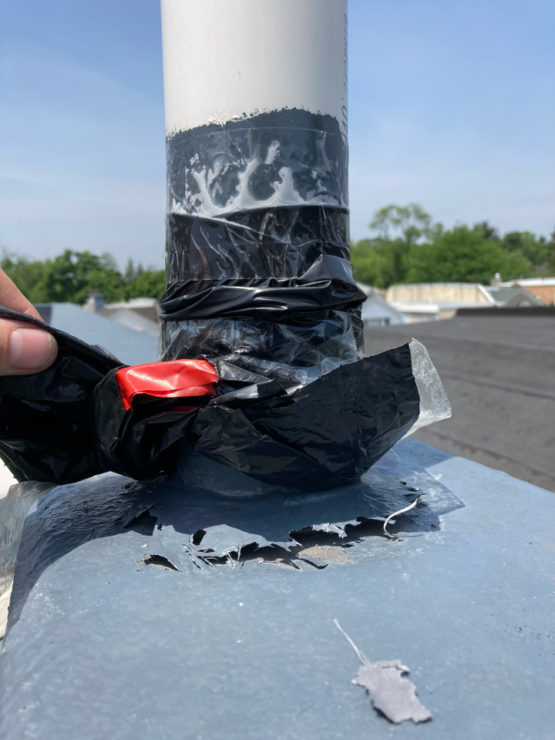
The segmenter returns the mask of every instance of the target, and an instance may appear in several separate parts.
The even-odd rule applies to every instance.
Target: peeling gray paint
[[[367,691],[370,696],[373,706],[383,714],[389,720],[394,723],[399,723],[410,720],[416,723],[424,722],[430,720],[432,716],[416,697],[416,686],[406,677],[409,673],[409,669],[398,660],[371,662],[365,660],[353,681]]]
[[[460,500],[424,470],[417,473],[406,470],[395,452],[391,452],[357,483],[318,494],[283,490],[261,483],[195,453],[186,456],[173,477],[158,476],[148,481],[135,481],[113,474],[105,474],[50,490],[46,495],[24,483],[14,487],[12,498],[17,503],[17,542],[24,520],[26,534],[19,553],[19,575],[12,596],[9,618],[10,625],[17,620],[28,593],[45,568],[83,543],[101,537],[113,537],[129,529],[150,538],[149,552],[167,559],[179,571],[187,571],[191,564],[197,572],[218,564],[234,565],[255,563],[260,560],[290,565],[299,571],[304,564],[317,569],[327,564],[320,559],[300,552],[308,545],[328,546],[333,544],[354,545],[363,537],[381,534],[382,523],[391,513],[406,508],[416,495],[407,481],[417,485],[423,504],[404,516],[406,529],[416,532],[432,531],[439,528],[438,514],[461,507]],[[24,515],[32,500],[33,504],[25,520]]]
[[[150,565],[161,568],[161,569],[177,571],[178,572],[179,570],[169,559],[164,556],[148,553],[140,562],[146,565]]]
[[[362,665],[352,682],[365,689],[369,695],[374,708],[381,713],[391,722],[396,724],[410,720],[416,723],[425,722],[432,718],[431,714],[418,699],[416,695],[416,687],[407,677],[410,672],[408,668],[402,664],[400,660],[395,660],[371,662],[341,627],[338,621],[334,620],[335,624],[348,641]]]

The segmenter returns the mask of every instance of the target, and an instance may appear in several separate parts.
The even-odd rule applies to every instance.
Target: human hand
[[[50,333],[21,322],[8,320],[0,320],[0,375],[20,375],[38,372],[50,366],[57,356],[57,342]],[[0,304],[31,316],[40,320],[40,316],[33,306],[22,294],[4,271],[0,270]]]

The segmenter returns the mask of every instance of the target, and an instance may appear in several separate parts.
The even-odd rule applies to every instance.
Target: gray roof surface
[[[123,309],[116,309],[106,312],[103,309],[99,314],[124,326],[132,329],[138,332],[144,332],[158,339],[160,332],[160,325],[145,317],[144,315],[133,309],[121,308]]]
[[[62,740],[200,738],[235,740],[246,738],[404,738],[466,740],[470,738],[552,738],[553,634],[551,599],[553,566],[552,534],[555,527],[555,497],[541,489],[412,440],[404,440],[365,477],[365,502],[347,488],[329,495],[257,496],[257,487],[213,465],[186,464],[176,479],[134,483],[113,474],[53,489],[27,515],[16,571],[11,621],[0,662],[0,735],[5,740],[27,737]],[[433,721],[418,725],[408,722],[394,728],[371,707],[368,695],[351,681],[361,664],[334,622],[335,618],[370,661],[399,659],[409,668],[421,702],[432,712]],[[381,523],[348,526],[341,540],[328,523],[351,520],[355,513],[376,516],[418,487],[427,503],[398,518],[399,540],[384,539]],[[308,538],[309,552],[296,550],[278,568],[272,554],[285,551],[267,547],[247,557],[246,544],[278,542],[304,521],[329,525]],[[208,547],[215,557],[243,545],[241,561],[221,557],[210,565]],[[466,505],[453,510],[457,496]]]
[[[396,323],[404,323],[404,317],[402,312],[397,309],[376,293],[374,293],[367,296],[361,307],[363,321],[366,318],[393,318]]]
[[[467,311],[450,320],[367,329],[365,333],[366,354],[375,354],[408,341],[412,336],[420,340],[427,348],[443,382],[453,408],[453,418],[417,432],[416,438],[554,491],[555,485],[555,312],[536,313],[535,308],[509,312],[502,309],[486,309],[482,311]]]
[[[517,286],[485,286],[485,288],[494,300],[502,304],[510,303],[514,303],[520,299],[527,301],[527,305],[543,305],[541,301],[536,298],[528,291],[524,288]]]
[[[143,332],[136,331],[117,322],[86,310],[77,305],[69,303],[56,303],[50,304],[52,309],[48,323],[53,326],[73,335],[89,344],[97,345],[107,350],[125,364],[138,364],[156,361],[158,352],[158,342],[157,338]]]

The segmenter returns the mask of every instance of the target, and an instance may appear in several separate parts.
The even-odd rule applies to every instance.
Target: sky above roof
[[[349,94],[351,230],[353,239],[365,238],[373,212],[384,205],[418,202],[437,220],[450,227],[458,221],[469,223],[487,219],[502,232],[527,229],[546,236],[555,225],[555,44],[555,7],[551,0],[489,0],[449,3],[442,0],[390,0],[380,3],[349,0]],[[0,97],[0,190],[1,194],[0,247],[35,259],[54,255],[66,248],[112,253],[121,265],[130,257],[156,267],[163,266],[165,191],[164,121],[159,3],[155,0],[28,0],[24,3],[4,3],[2,11],[2,93]]]

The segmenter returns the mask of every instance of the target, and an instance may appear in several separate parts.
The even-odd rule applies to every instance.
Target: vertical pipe
[[[277,373],[280,366],[296,378],[295,368],[312,368],[312,378],[337,364],[355,360],[359,353],[361,296],[352,279],[348,240],[346,61],[346,0],[162,0],[162,14],[167,150],[168,205],[167,224],[167,271],[169,288],[162,302],[164,359],[200,355],[224,357],[254,370]]]

